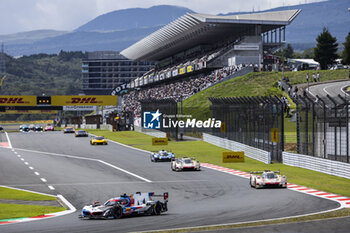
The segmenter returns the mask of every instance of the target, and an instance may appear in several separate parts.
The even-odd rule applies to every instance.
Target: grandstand
[[[156,62],[156,67],[143,75],[132,80],[130,87],[136,89],[124,97],[124,106],[130,108],[137,109],[137,100],[143,98],[173,98],[177,96],[177,100],[181,100],[221,80],[226,77],[248,68],[258,70],[264,67],[264,55],[282,46],[285,42],[285,29],[295,18],[301,10],[280,11],[248,14],[224,16],[220,16],[192,13],[188,13],[132,45],[121,52],[121,54],[131,60]]]

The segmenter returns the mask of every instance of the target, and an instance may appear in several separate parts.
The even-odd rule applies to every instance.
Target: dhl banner
[[[35,96],[0,96],[0,106],[36,106],[37,97]]]
[[[152,138],[152,145],[168,145],[168,138]]]
[[[57,114],[58,112],[58,110],[6,110],[5,112],[1,112],[0,114]]]
[[[244,162],[245,160],[244,151],[237,151],[235,152],[232,151],[228,152],[222,152],[222,161],[223,163],[240,162]]]
[[[118,105],[117,96],[103,95],[98,95],[94,96],[90,95],[85,95],[87,96],[51,96],[51,106],[103,106]]]

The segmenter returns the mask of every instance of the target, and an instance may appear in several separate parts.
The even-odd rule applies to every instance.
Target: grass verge
[[[0,221],[3,221],[9,219],[18,218],[31,217],[40,216],[45,214],[63,211],[66,209],[63,207],[48,206],[34,205],[28,205],[12,204],[8,204],[0,203],[0,210],[1,208],[0,215]]]
[[[16,218],[31,217],[43,215],[45,214],[57,212],[66,210],[64,207],[33,205],[14,204],[0,203],[0,221],[5,221],[4,219]],[[56,197],[40,194],[19,190],[4,187],[0,187],[0,199],[14,200],[35,201],[55,201]]]
[[[56,200],[56,197],[39,194],[35,193],[18,190],[9,188],[1,187],[0,188],[0,199],[17,200],[36,201],[55,200]]]
[[[183,142],[169,141],[168,146],[152,146],[151,141],[152,137],[144,134],[132,131],[114,132],[99,130],[87,130],[91,133],[104,136],[109,139],[115,141],[138,148],[150,151],[157,151],[163,149],[173,151],[177,157],[186,156],[196,157],[201,162],[209,163],[218,165],[247,172],[257,170],[263,170],[265,169],[276,170],[280,169],[282,174],[286,175],[288,178],[288,182],[328,192],[350,197],[350,192],[349,179],[329,175],[322,173],[300,168],[285,165],[280,163],[266,164],[246,157],[244,163],[222,163],[222,152],[227,150],[202,141],[181,141]]]

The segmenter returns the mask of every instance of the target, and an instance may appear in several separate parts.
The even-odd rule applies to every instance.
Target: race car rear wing
[[[154,194],[154,192],[150,192],[149,195],[151,197],[161,197],[165,200],[167,200],[169,196],[168,193],[169,192],[164,192],[163,195],[159,194]],[[141,192],[136,192],[136,194],[141,194]]]
[[[168,193],[169,192],[164,192],[163,195],[158,195],[153,193],[152,192],[150,196],[155,197],[163,197],[164,200],[167,200],[169,196]]]

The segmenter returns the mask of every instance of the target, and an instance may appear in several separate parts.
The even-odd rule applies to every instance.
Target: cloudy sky
[[[0,7],[1,11],[0,18],[0,35],[40,29],[47,29],[64,30],[69,31],[74,29],[102,14],[116,10],[136,7],[147,8],[156,5],[175,5],[189,8],[196,12],[214,14],[241,11],[263,10],[280,6],[293,5],[322,1],[320,0],[248,0],[244,1],[240,0],[0,0]]]

